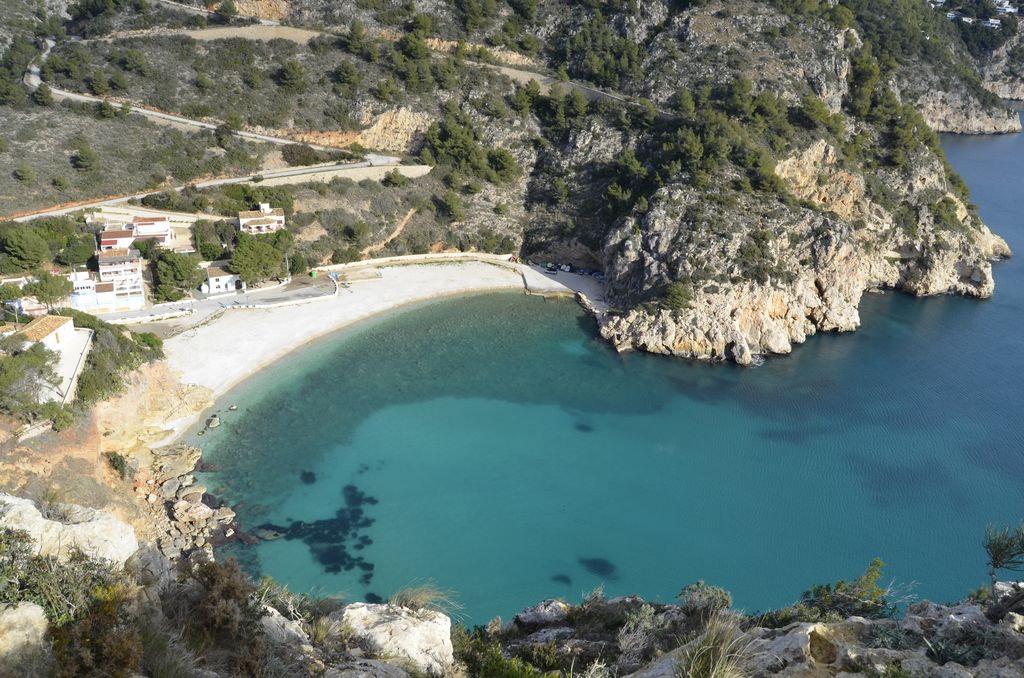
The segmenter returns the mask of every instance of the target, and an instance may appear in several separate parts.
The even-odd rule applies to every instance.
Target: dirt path
[[[417,213],[417,208],[412,208],[406,214],[389,236],[380,243],[369,246],[363,249],[361,253],[364,257],[381,251],[391,242],[397,238],[403,231],[405,227],[411,219]]]
[[[254,24],[247,26],[229,26],[187,30],[165,29],[158,28],[144,30],[115,32],[93,40],[105,42],[122,39],[161,36],[184,36],[200,41],[208,41],[235,38],[263,41],[282,39],[301,44],[306,44],[313,38],[326,34],[318,31],[287,26]]]

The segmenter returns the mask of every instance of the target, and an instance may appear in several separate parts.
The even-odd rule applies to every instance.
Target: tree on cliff
[[[983,544],[988,556],[989,573],[991,580],[992,592],[994,597],[998,570],[1004,570],[1020,571],[1024,570],[1024,521],[1015,530],[1005,527],[1000,528],[993,525],[987,526]]]
[[[3,249],[15,266],[21,270],[27,270],[39,267],[44,262],[50,258],[50,251],[46,242],[36,231],[29,228],[17,228],[10,231],[4,236]]]
[[[224,0],[217,6],[217,14],[226,21],[230,21],[237,16],[238,13],[237,8],[233,0]]]

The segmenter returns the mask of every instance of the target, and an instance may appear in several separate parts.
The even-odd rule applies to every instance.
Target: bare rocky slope
[[[981,59],[980,67],[986,89],[1001,98],[1020,101],[1024,99],[1024,36],[1019,34],[1012,38],[985,58]]]

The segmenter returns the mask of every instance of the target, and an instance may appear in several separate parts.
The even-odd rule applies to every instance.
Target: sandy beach
[[[209,390],[213,398],[219,397],[247,378],[307,343],[342,329],[354,323],[408,304],[467,293],[516,289],[539,294],[570,294],[592,279],[564,274],[558,280],[526,266],[512,266],[496,257],[489,264],[483,256],[479,261],[433,262],[377,267],[380,276],[363,279],[353,276],[353,282],[336,296],[300,305],[261,309],[231,309],[217,316],[196,321],[194,325],[166,340],[164,345],[168,365],[183,384],[199,386]],[[174,432],[163,442],[169,442],[189,428],[201,415],[167,423]]]

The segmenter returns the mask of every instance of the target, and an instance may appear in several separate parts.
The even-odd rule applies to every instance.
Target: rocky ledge
[[[0,528],[26,531],[37,545],[39,555],[63,559],[79,552],[89,557],[122,565],[138,550],[139,545],[132,527],[107,513],[78,505],[43,501],[37,502],[7,494],[0,494]]]
[[[552,599],[519,614],[505,628],[491,624],[483,635],[502,647],[505,656],[545,663],[552,667],[574,663],[578,667],[591,667],[591,672],[577,675],[670,678],[681,675],[696,648],[708,641],[709,622],[736,654],[738,672],[732,675],[765,678],[772,676],[823,678],[835,676],[920,676],[924,678],[1007,678],[1024,676],[1024,617],[1011,612],[997,622],[990,621],[981,605],[971,601],[947,606],[924,601],[911,605],[901,617],[868,618],[853,616],[835,622],[807,621],[769,625],[773,615],[743,617],[731,612],[646,602],[636,597],[612,598],[591,597],[577,607]],[[1001,584],[997,591],[1002,598],[1014,595],[1015,585]]]
[[[1024,100],[1024,70],[1018,56],[1024,40],[1019,33],[993,52],[991,55],[980,64],[983,85],[987,90],[1004,99],[1017,100]]]
[[[931,128],[938,132],[962,134],[1003,134],[1020,132],[1022,128],[1019,113],[1000,106],[986,107],[974,98],[939,90],[933,90],[918,98],[915,104]],[[997,89],[1002,89],[1008,93],[1013,93],[1012,81],[1004,83],[1012,87],[1001,87],[1003,80],[997,80]],[[1005,98],[1018,98],[1001,93],[986,83],[986,88]],[[1017,87],[1024,88],[1018,81]]]

